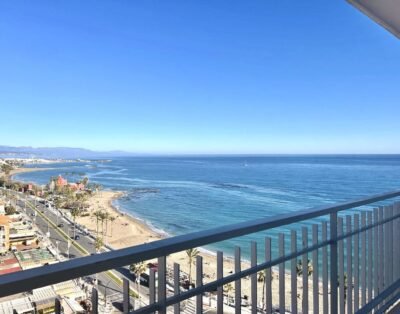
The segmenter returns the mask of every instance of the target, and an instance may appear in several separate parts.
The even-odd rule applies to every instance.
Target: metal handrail
[[[148,260],[178,252],[191,248],[205,245],[249,234],[274,228],[330,214],[336,214],[341,211],[362,206],[400,196],[400,191],[393,191],[357,200],[326,206],[313,208],[291,213],[239,223],[165,239],[136,246],[76,259],[56,264],[49,265],[24,271],[0,276],[0,297],[14,294],[68,280],[116,268],[141,261]]]
[[[246,277],[268,268],[271,268],[282,263],[290,261],[295,258],[314,251],[329,245],[333,242],[341,241],[354,235],[363,232],[394,220],[400,218],[400,214],[381,221],[358,229],[354,231],[342,234],[334,239],[330,239],[308,247],[304,249],[298,250],[294,253],[285,254],[284,256],[278,257],[270,261],[260,263],[255,266],[226,276],[222,278],[194,288],[174,296],[167,298],[165,302],[166,307],[177,303],[198,295],[215,290],[216,288]],[[159,304],[155,303],[146,306],[135,311],[135,314],[154,312],[160,308]]]

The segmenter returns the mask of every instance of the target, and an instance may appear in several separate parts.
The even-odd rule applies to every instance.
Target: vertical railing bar
[[[389,254],[390,256],[389,249],[389,224],[388,222],[384,224],[384,230],[383,228],[384,234],[384,283],[384,287],[386,288],[390,285],[389,274]],[[384,206],[384,219],[388,219],[389,217],[389,208],[388,206]]]
[[[255,273],[250,276],[251,278],[251,312],[252,314],[256,314],[257,312],[257,273]],[[251,266],[252,268],[257,266],[257,242],[253,241],[251,243]]]
[[[266,302],[266,313],[272,313],[272,272],[271,268],[267,268],[266,271],[266,292],[265,290],[266,296],[265,294]],[[271,253],[271,238],[267,237],[265,239],[265,258],[266,262],[270,262],[272,258]]]
[[[296,268],[297,264],[296,262],[296,258],[291,259],[291,304],[292,312],[293,314],[297,314],[298,310],[297,303],[297,275]],[[297,235],[295,230],[291,230],[291,252],[296,254],[297,250]]]
[[[344,245],[343,240],[339,240],[338,243],[338,276],[337,280],[339,281],[339,313],[345,314],[345,308],[344,287]],[[339,236],[343,235],[343,219],[342,217],[338,217],[338,230],[337,235]]]
[[[367,303],[371,301],[372,300],[373,280],[373,243],[372,241],[373,229],[368,229],[367,231],[368,255],[367,262],[368,260],[367,273]],[[369,226],[372,225],[373,221],[372,216],[373,215],[372,211],[368,211],[367,216],[367,223]]]
[[[240,279],[235,281],[235,312],[236,314],[240,314],[241,312],[241,281]],[[241,270],[241,250],[239,246],[235,247],[235,273],[239,273]]]
[[[308,253],[306,253],[302,255],[302,277],[303,291],[302,308],[302,312],[304,313],[308,313]],[[308,228],[306,227],[302,227],[302,239],[303,249],[306,249],[308,246]]]
[[[379,260],[378,258],[379,266],[379,292],[383,291],[385,286],[384,269],[385,264],[384,261],[385,246],[384,231],[384,227],[382,223],[380,226],[379,224]],[[379,221],[382,221],[384,218],[384,211],[383,206],[379,206]]]
[[[338,285],[337,279],[338,273],[337,264],[338,260],[337,241],[336,242],[337,234],[337,213],[330,213],[330,238],[331,242],[330,247],[330,265],[331,269],[330,274],[331,298],[330,311],[332,313],[338,313],[338,293],[337,289]]]
[[[387,241],[388,239],[387,246],[388,246],[387,250],[387,254],[388,262],[387,260],[388,272],[388,281],[387,286],[390,286],[393,282],[393,252],[393,221],[389,221],[387,224]],[[387,210],[387,218],[390,219],[393,217],[393,205],[388,205]],[[386,298],[386,302],[391,299],[392,295],[389,295],[387,299]]]
[[[223,277],[223,252],[219,251],[217,251],[217,280],[222,279]],[[223,312],[223,287],[221,286],[220,285],[217,289],[217,314],[222,314]]]
[[[322,270],[323,290],[323,313],[328,313],[329,306],[328,299],[328,253],[327,246],[322,247]],[[327,222],[325,221],[323,222],[322,223],[322,240],[323,242],[327,241]]]
[[[355,313],[358,311],[359,307],[359,233],[354,234],[354,257],[353,255],[354,261],[354,308],[353,312]],[[354,217],[354,230],[359,230],[360,227],[359,222],[359,214],[355,214]]]
[[[55,301],[54,312],[56,314],[60,314],[62,313],[61,306],[60,298],[58,297],[56,297],[54,301]]]
[[[178,263],[174,263],[174,295],[179,295],[180,293],[180,266]],[[174,314],[179,314],[180,312],[180,304],[179,302],[175,304],[174,305]],[[154,270],[152,269],[153,272],[154,274]]]
[[[201,287],[203,284],[203,257],[199,255],[197,256],[196,257],[196,287]],[[203,313],[203,294],[201,293],[196,296],[196,314],[200,314]]]
[[[374,254],[374,261],[373,265],[374,279],[374,293],[373,295],[375,299],[379,293],[379,269],[378,265],[379,259],[379,251],[378,253],[379,247],[379,226],[375,226],[377,227],[374,227],[374,250],[373,248]],[[374,208],[373,211],[374,219],[374,223],[377,223],[379,218],[378,213],[378,208]]]
[[[149,304],[154,304],[156,300],[156,290],[155,277],[156,270],[153,268],[150,269],[149,282]],[[174,286],[176,284],[175,280],[174,282]],[[179,284],[179,277],[178,279],[178,284]],[[174,274],[175,276],[175,272],[174,270]],[[178,289],[179,289],[179,285],[178,285]],[[177,314],[176,312],[175,314]],[[175,265],[174,266],[175,268]]]
[[[397,218],[394,222],[394,226],[393,228],[394,232],[393,236],[394,250],[393,262],[394,268],[394,281],[397,281],[400,277],[400,240],[399,242],[400,236],[400,218]],[[394,211],[394,215],[396,215],[400,214],[400,202],[396,202],[395,204]]]
[[[94,286],[92,289],[91,301],[92,305],[92,314],[98,314],[98,292],[96,288]],[[125,309],[125,297],[124,299],[124,311]]]
[[[279,312],[284,314],[285,310],[285,263],[280,263],[279,266]],[[278,237],[279,245],[279,257],[283,257],[285,255],[284,240],[284,235],[283,233],[279,233]]]
[[[388,260],[389,268],[389,284],[387,285],[391,285],[393,282],[393,220],[392,220],[388,223],[389,235],[388,234],[389,242],[389,262]],[[392,218],[393,216],[393,205],[390,205],[389,208],[389,218]]]
[[[363,307],[366,303],[366,276],[367,278],[366,269],[366,257],[367,259],[366,250],[366,233],[364,230],[361,234],[361,281],[361,306]],[[361,215],[361,228],[364,228],[366,225],[366,212],[362,210]]]
[[[166,314],[166,306],[165,302],[166,298],[166,283],[167,285],[166,278],[166,256],[163,256],[158,258],[158,303],[160,307],[159,308],[158,314]]]
[[[320,313],[319,306],[319,273],[318,250],[314,250],[312,253],[313,275],[313,312],[316,314]],[[313,223],[312,228],[312,241],[313,245],[317,245],[318,243],[318,225]]]
[[[130,307],[130,300],[129,289],[130,291],[129,285],[129,281],[127,278],[123,278],[123,313],[125,314],[129,313]]]
[[[352,260],[352,237],[348,237],[346,241],[346,245],[347,271],[347,298],[346,296],[347,304],[347,314],[352,314],[353,312],[353,287],[352,289],[353,284],[353,280],[352,267],[353,269]],[[347,233],[352,232],[352,219],[351,215],[347,215],[346,218],[346,231]]]

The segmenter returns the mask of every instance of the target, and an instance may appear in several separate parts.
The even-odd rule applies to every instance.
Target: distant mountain
[[[131,153],[120,151],[108,151],[104,152],[94,151],[87,149],[80,148],[60,147],[24,147],[2,146],[0,144],[0,157],[41,158],[55,159],[59,158],[64,159],[84,159],[107,158],[112,157],[132,155]]]

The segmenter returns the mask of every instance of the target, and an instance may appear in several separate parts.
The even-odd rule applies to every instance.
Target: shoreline
[[[114,249],[119,249],[148,243],[168,238],[172,236],[164,232],[160,232],[145,221],[132,215],[132,213],[125,212],[118,206],[115,203],[118,199],[124,196],[126,192],[111,190],[102,190],[90,196],[87,202],[89,205],[89,215],[76,218],[77,223],[81,224],[90,232],[94,235],[102,236],[104,243]],[[203,280],[205,284],[216,279],[217,267],[217,252],[202,247],[198,247],[199,255],[203,257]],[[182,273],[189,274],[189,268],[187,255],[185,251],[169,255],[167,259],[167,265],[172,269],[174,263],[178,263]],[[278,300],[275,296],[279,295],[278,277],[278,272],[277,267],[272,267],[272,284],[273,304],[278,304]],[[226,276],[234,272],[234,260],[233,256],[227,255],[223,257],[223,275]],[[91,214],[98,209],[105,211],[115,218],[115,221],[103,224]],[[242,295],[250,296],[250,278],[246,277],[242,279]],[[52,168],[19,168],[9,176],[11,177],[16,174],[33,171],[48,170]],[[250,262],[242,258],[241,261],[241,270],[246,269],[250,267]],[[285,270],[285,286],[290,288],[291,284],[290,275]],[[263,284],[257,281],[257,288],[259,296],[262,296]],[[308,282],[310,302],[312,294],[312,282],[309,278]],[[193,263],[191,278],[195,279],[195,266]],[[290,299],[290,290],[286,289],[285,294],[287,299]],[[301,288],[303,284],[301,278],[298,278],[298,287]],[[297,299],[301,305],[302,296]],[[154,259],[145,262],[158,262]]]
[[[9,176],[8,176],[10,180],[14,180],[14,176],[23,173],[34,172],[38,171],[42,171],[51,170],[55,168],[51,168],[29,167],[20,167],[12,170],[10,172]],[[25,181],[24,181],[22,182],[27,182]],[[21,179],[20,181],[22,181]]]

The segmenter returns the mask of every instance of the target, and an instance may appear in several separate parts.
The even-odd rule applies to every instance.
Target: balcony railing
[[[134,310],[133,313],[164,313],[169,312],[180,313],[181,309],[180,304],[184,301],[195,297],[195,313],[203,313],[203,299],[205,293],[216,291],[216,313],[224,313],[223,286],[234,282],[234,311],[239,314],[243,310],[241,279],[250,276],[251,293],[250,298],[250,313],[272,313],[278,309],[280,314],[288,311],[295,313],[307,313],[312,309],[314,313],[364,313],[369,312],[382,313],[398,302],[400,295],[400,202],[396,202],[395,198],[400,196],[400,190],[353,201],[255,220],[169,238],[150,243],[80,258],[56,264],[1,276],[0,281],[0,297],[11,295],[56,283],[121,267],[130,264],[158,258],[157,279],[153,269],[150,274],[149,304]],[[272,258],[273,239],[267,235],[263,249],[265,260],[258,261],[257,242],[250,242],[250,267],[242,269],[241,247],[236,247],[234,251],[234,273],[223,276],[223,252],[217,252],[216,280],[203,284],[203,263],[201,255],[196,257],[196,287],[183,292],[179,287],[179,264],[174,264],[174,292],[171,296],[167,291],[167,256],[174,253],[262,231],[271,232],[275,228],[302,223],[301,234],[302,245],[298,247],[297,229],[290,230],[290,239],[285,239],[285,233],[278,233],[278,257]],[[265,308],[258,307],[257,284],[257,273],[265,271],[265,295]],[[301,273],[302,289],[298,291],[298,276],[296,266],[300,257],[304,268],[310,257],[314,268],[310,282],[306,270]],[[272,292],[272,270],[273,266],[278,266],[279,294],[276,309],[274,306]],[[129,313],[129,282],[124,279],[124,312]],[[93,299],[94,309],[93,313],[97,313],[97,291]],[[290,276],[290,287],[285,286],[285,279]],[[309,226],[311,226],[311,243],[309,244]],[[303,300],[298,302],[298,292]],[[286,272],[286,265],[290,266],[290,270]],[[286,247],[290,241],[290,249]]]

